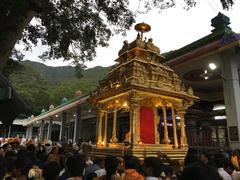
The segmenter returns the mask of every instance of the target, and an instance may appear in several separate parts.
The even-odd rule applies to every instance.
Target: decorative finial
[[[213,32],[221,30],[224,30],[226,32],[230,31],[232,29],[227,25],[231,24],[230,22],[230,18],[223,14],[219,12],[217,16],[212,19],[211,20],[211,26],[212,26],[215,28],[211,31]]]
[[[136,31],[141,33],[141,37],[140,35],[142,41],[143,37],[143,33],[148,32],[151,30],[151,26],[143,22],[141,23],[139,23],[135,25],[135,29]]]
[[[54,105],[52,103],[49,107],[49,111],[50,110],[54,108]]]

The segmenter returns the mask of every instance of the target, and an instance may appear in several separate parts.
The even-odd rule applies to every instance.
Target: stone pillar
[[[40,129],[39,138],[42,143],[44,140],[44,120],[41,120],[40,125]]]
[[[219,146],[220,146],[219,133],[219,129],[218,125],[215,126],[216,136],[216,145]]]
[[[164,136],[163,143],[165,144],[169,144],[170,142],[170,140],[168,135],[167,120],[167,116],[166,107],[167,106],[163,105],[162,110],[163,110],[163,114],[164,126]]]
[[[80,137],[81,129],[81,108],[82,107],[78,106],[77,105],[76,109],[75,126],[74,124],[75,128],[74,126],[74,133],[73,142],[77,143]]]
[[[29,133],[29,125],[27,125],[26,132],[25,137],[26,135],[26,139],[28,139]]]
[[[66,119],[67,115],[66,112],[62,112],[61,119],[60,136],[59,134],[60,137],[58,138],[62,141],[66,141]]]
[[[227,121],[228,133],[229,144],[233,149],[238,148],[240,147],[240,109],[240,91],[239,82],[238,63],[240,58],[240,54],[234,51],[234,49],[230,49],[221,53],[222,64],[221,66],[223,83],[224,101],[226,108]]]
[[[50,117],[48,125],[47,134],[47,140],[51,140],[52,129],[53,119],[54,118]]]
[[[102,125],[103,121],[102,123],[103,117],[103,112],[104,111],[100,110],[98,112],[98,134],[97,143],[98,145],[102,145]]]
[[[28,139],[32,139],[33,133],[33,124],[30,124],[29,126]]]
[[[11,137],[11,124],[8,129],[8,138]]]
[[[182,147],[187,146],[188,146],[187,141],[186,135],[185,122],[185,112],[184,110],[182,111],[178,111],[178,114],[180,118],[180,122],[181,134],[180,143]]]
[[[155,116],[157,116],[153,118],[156,118],[155,123],[155,144],[160,144],[160,138],[159,127],[160,121],[161,123],[160,116],[158,114],[157,110],[156,109],[156,113]]]
[[[106,109],[105,116],[105,121],[104,125],[105,123],[104,132],[104,136],[103,141],[105,147],[107,144],[107,132],[108,118],[108,112]]]
[[[133,144],[137,144],[140,139],[139,134],[137,128],[140,129],[140,128],[141,127],[136,125],[140,123],[136,122],[140,120],[136,119],[138,118],[138,104],[136,100],[132,99],[131,101],[130,99],[130,131],[129,129],[130,133],[130,142]]]
[[[174,144],[174,148],[178,148],[178,142],[177,131],[176,122],[175,111],[173,106],[171,106],[172,114],[172,118],[173,130]]]
[[[117,110],[115,109],[113,113],[113,127],[112,134],[112,138],[111,138],[113,143],[119,142],[118,141],[118,140],[116,136],[117,128],[116,129],[117,125]]]

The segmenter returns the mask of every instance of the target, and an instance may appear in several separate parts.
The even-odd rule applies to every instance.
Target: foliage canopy
[[[17,41],[22,42],[27,50],[31,49],[32,45],[36,45],[39,43],[47,45],[48,49],[40,56],[44,59],[55,59],[62,58],[65,60],[73,60],[77,68],[81,69],[84,62],[92,60],[96,53],[95,49],[98,45],[104,47],[108,45],[108,41],[111,35],[118,33],[125,33],[135,21],[135,14],[129,8],[129,0],[50,0],[0,0],[0,43],[1,47],[0,52],[0,69],[3,68],[10,56]],[[139,0],[135,3],[144,3],[145,13],[152,8],[164,9],[176,6],[176,0]],[[228,9],[233,4],[233,0],[220,0],[224,9]],[[182,0],[186,5],[186,10],[196,5],[196,0]],[[34,17],[34,21],[30,22]]]

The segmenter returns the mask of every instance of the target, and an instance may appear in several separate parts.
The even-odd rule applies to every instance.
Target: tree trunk
[[[21,37],[25,28],[30,22],[36,12],[35,13],[34,8],[30,9],[30,4],[26,4],[25,7],[19,8],[12,8],[11,11],[0,12],[1,19],[0,22],[0,70],[1,72],[3,68],[6,64],[9,58],[16,43]]]

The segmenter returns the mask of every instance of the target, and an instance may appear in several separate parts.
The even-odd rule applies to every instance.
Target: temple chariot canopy
[[[119,147],[117,144],[116,130],[117,112],[123,109],[129,112],[130,128],[130,136],[129,141],[132,146],[132,152],[142,144],[149,144],[149,148],[155,146],[159,148],[160,142],[159,138],[158,126],[160,122],[158,110],[162,111],[163,116],[164,130],[163,144],[167,147],[171,144],[175,147],[179,147],[175,120],[175,112],[182,118],[181,125],[181,131],[180,146],[182,147],[187,146],[185,131],[184,115],[189,106],[191,106],[198,97],[194,95],[191,87],[186,87],[175,72],[169,66],[162,64],[164,57],[160,54],[160,50],[153,42],[153,38],[143,39],[143,33],[151,31],[151,26],[145,23],[140,23],[135,26],[135,29],[139,32],[135,40],[130,43],[124,40],[123,45],[118,54],[119,57],[114,61],[118,62],[113,67],[99,83],[99,87],[97,91],[91,95],[90,102],[99,113],[98,147],[106,146],[113,147]],[[168,135],[167,118],[166,111],[171,109],[174,129],[174,142],[170,142]],[[107,137],[107,116],[109,113],[113,113],[113,130],[111,139],[111,144],[108,143]],[[103,115],[105,118],[104,129],[104,135],[102,135],[102,127]]]

